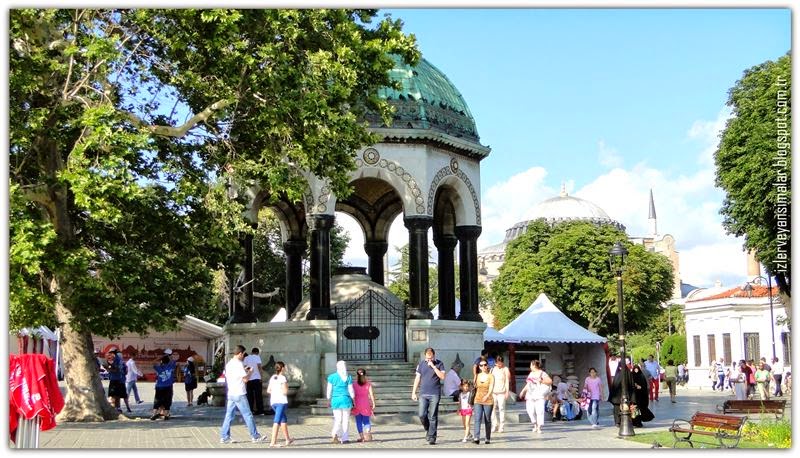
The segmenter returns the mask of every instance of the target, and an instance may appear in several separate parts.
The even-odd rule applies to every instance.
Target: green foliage
[[[81,391],[83,385],[101,388],[96,373],[78,377],[78,372],[91,369],[90,334],[113,337],[124,332],[171,329],[183,315],[209,308],[216,269],[231,267],[240,236],[251,230],[243,216],[244,195],[232,200],[222,178],[230,178],[236,190],[256,185],[270,194],[298,201],[307,186],[300,169],[328,179],[338,196],[348,195],[348,172],[355,167],[353,151],[375,141],[362,120],[368,109],[390,118],[390,106],[376,95],[379,87],[390,85],[388,71],[395,65],[389,54],[396,54],[413,64],[418,57],[413,38],[402,35],[400,22],[386,18],[375,24],[376,10],[315,9],[287,10],[107,9],[103,10],[15,9],[10,11],[9,95],[10,255],[10,329],[45,324],[64,327],[66,371],[69,410],[111,411],[107,405],[99,406]]]
[[[543,292],[572,320],[605,336],[617,330],[616,284],[608,263],[608,250],[617,241],[623,241],[629,252],[623,277],[624,305],[626,329],[632,331],[649,327],[653,317],[659,313],[658,305],[671,297],[672,283],[672,270],[669,261],[663,255],[647,252],[642,246],[630,244],[623,232],[609,225],[598,225],[579,221],[563,223],[551,226],[540,219],[531,223],[525,233],[510,243],[506,249],[506,260],[492,286],[494,305],[493,312],[499,327],[505,326],[522,312]]]
[[[404,303],[408,303],[410,299],[409,278],[409,245],[407,244],[401,247],[394,247],[395,250],[400,253],[400,259],[398,263],[393,266],[395,275],[387,288]],[[439,301],[438,294],[438,267],[429,264],[429,276],[428,280],[429,294],[429,305],[431,309],[437,305]],[[429,249],[428,258],[431,261],[433,258]],[[458,282],[458,273],[456,269],[455,277],[455,281]]]
[[[666,337],[663,341],[661,349],[661,364],[665,366],[667,360],[672,359],[676,366],[682,362],[688,362],[687,344],[685,335],[673,334],[673,335]]]
[[[765,419],[759,422],[747,422],[743,431],[743,438],[750,441],[762,444],[769,448],[791,448],[792,442],[792,426],[790,421],[786,420],[781,420]]]
[[[766,449],[770,448],[791,449],[791,435],[792,429],[790,420],[777,420],[765,419],[759,422],[748,421],[743,428],[742,437],[737,448],[742,449]],[[647,444],[657,443],[664,447],[670,447],[674,440],[672,433],[667,431],[653,432],[637,432],[635,436],[626,437],[626,440]],[[713,445],[704,445],[698,443],[695,448],[714,448]],[[710,442],[704,442],[704,444],[710,444]]]
[[[732,108],[733,116],[727,123],[715,155],[716,183],[726,194],[721,211],[724,226],[729,233],[744,237],[744,247],[754,251],[769,273],[774,275],[782,293],[790,297],[791,259],[791,239],[790,232],[791,208],[791,54],[787,54],[775,61],[768,61],[746,70],[743,76],[729,92],[728,105]],[[784,95],[785,105],[781,106],[779,94]]]

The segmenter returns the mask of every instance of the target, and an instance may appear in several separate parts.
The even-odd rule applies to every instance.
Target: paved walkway
[[[94,448],[268,448],[266,443],[254,444],[250,442],[246,429],[240,417],[233,423],[232,434],[235,443],[224,445],[219,443],[219,431],[225,411],[222,407],[187,407],[184,393],[177,384],[171,420],[149,420],[153,390],[153,383],[140,383],[140,390],[145,403],[132,406],[134,411],[129,419],[88,424],[72,423],[60,424],[54,429],[40,434],[40,448],[59,449]],[[462,443],[463,432],[458,415],[449,414],[442,418],[436,448],[456,449],[505,448],[514,449],[537,448],[648,448],[650,445],[617,438],[618,428],[614,427],[609,403],[601,403],[601,429],[591,429],[587,421],[547,423],[542,434],[532,433],[524,411],[524,403],[509,406],[505,433],[494,433],[491,446]],[[301,418],[303,409],[290,409],[288,414],[290,419],[289,430],[295,441],[291,448],[309,449],[316,448],[374,448],[383,449],[430,448],[424,440],[424,434],[419,422],[411,418],[398,419],[378,416],[375,420],[373,443],[330,444],[331,419],[321,417]],[[650,404],[656,418],[643,428],[637,428],[635,432],[648,432],[667,429],[675,418],[686,418],[696,411],[714,411],[716,405],[731,397],[727,394],[695,389],[681,388],[678,393],[678,403],[670,404],[668,395],[659,402]],[[272,416],[257,416],[256,420],[260,434],[269,434],[272,426]],[[354,423],[351,418],[351,441],[357,437]]]

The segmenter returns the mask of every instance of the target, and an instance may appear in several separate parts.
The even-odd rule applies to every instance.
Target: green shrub
[[[661,364],[665,366],[668,359],[673,359],[675,365],[688,361],[687,351],[686,336],[674,334],[664,339],[661,350]]]

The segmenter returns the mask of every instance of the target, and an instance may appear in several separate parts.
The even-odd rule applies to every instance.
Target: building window
[[[744,333],[743,335],[745,355],[744,358],[746,360],[752,360],[757,361],[760,357],[760,348],[759,333]]]
[[[715,335],[712,334],[708,335],[707,334],[708,350],[709,363],[714,363],[716,360],[716,358]]]
[[[781,339],[783,347],[783,361],[784,365],[788,364],[791,360],[791,340],[789,332],[781,332]]]
[[[694,336],[693,335],[694,363],[695,367],[701,367],[701,359],[700,338],[699,334]]]
[[[726,365],[732,363],[731,348],[731,341],[729,333],[723,333],[723,355]]]

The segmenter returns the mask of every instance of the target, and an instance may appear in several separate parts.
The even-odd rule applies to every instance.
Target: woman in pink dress
[[[366,377],[366,370],[360,367],[357,371],[357,381],[353,386],[355,395],[354,400],[354,406],[351,412],[355,415],[356,425],[359,435],[358,442],[367,442],[372,440],[370,418],[373,414],[375,403],[372,385]]]

